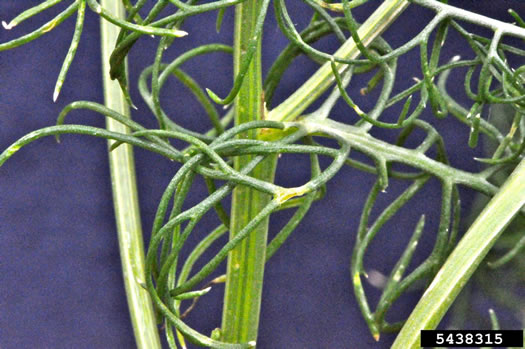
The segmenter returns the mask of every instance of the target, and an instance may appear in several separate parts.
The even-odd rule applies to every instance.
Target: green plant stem
[[[268,228],[268,219],[265,219],[240,246],[231,252],[228,257],[227,276],[221,333],[223,341],[239,343],[250,341],[256,341],[259,318]],[[329,61],[295,93],[267,116],[262,115],[265,111],[262,95],[260,56],[260,48],[258,48],[235,103],[235,125],[264,118],[272,120],[293,120],[329,87],[335,81]],[[249,188],[240,186],[234,190],[232,202],[232,214],[230,230],[231,238],[248,223],[270,200],[269,196]],[[255,26],[255,21],[261,1],[247,0],[236,7],[234,50],[234,77],[238,72],[242,55],[245,51]],[[365,46],[383,32],[410,3],[406,0],[386,0],[358,31]],[[273,180],[276,162],[275,157],[270,157],[259,165],[252,173],[254,177],[267,180]],[[359,55],[359,51],[353,40],[349,40],[336,53],[339,57],[354,58]],[[253,158],[245,156],[235,158],[235,166],[238,171]],[[346,71],[348,65],[337,65],[340,72]],[[255,133],[251,133],[248,137],[255,138]]]
[[[145,282],[144,259],[144,251],[135,175],[135,168],[132,147],[127,144],[123,144],[109,153],[110,167],[115,212],[123,274],[129,310],[137,346],[140,349],[161,349],[153,307],[148,293],[142,286]],[[109,59],[119,33],[120,29],[112,24],[102,19],[101,24],[102,63],[105,103],[107,107],[129,117],[129,108],[118,83],[109,78]],[[121,1],[109,0],[102,0],[101,4],[109,13],[119,18],[124,18],[124,9]],[[114,132],[129,133],[129,129],[124,125],[111,118],[106,118],[107,129]]]
[[[256,341],[258,329],[268,229],[269,218],[265,218],[249,235],[243,242],[228,255],[227,274],[221,332],[223,340],[227,342],[240,343]],[[260,41],[239,93],[235,101],[235,124],[238,125],[246,122],[263,119],[264,107],[262,96]],[[230,240],[258,214],[267,204],[271,198],[270,196],[245,186],[238,186],[233,190],[230,232]],[[261,0],[248,0],[236,6],[234,42],[234,76],[238,74],[241,59],[254,32],[256,18],[261,6]],[[256,178],[273,181],[276,157],[271,156],[258,165],[250,174]],[[239,170],[252,160],[253,156],[235,157],[234,169]],[[242,138],[256,138],[256,131],[251,131],[241,135]]]
[[[517,213],[525,204],[525,161],[523,159],[498,192],[491,200],[474,222],[458,245],[437,274],[403,327],[392,348],[397,349],[420,348],[420,331],[424,329],[435,329],[448,309],[468,280],[477,268],[503,231]]]

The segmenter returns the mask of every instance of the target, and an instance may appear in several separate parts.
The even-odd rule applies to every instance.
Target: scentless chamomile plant
[[[98,347],[183,348],[197,345],[216,348],[418,347],[421,328],[522,328],[525,305],[519,286],[524,281],[525,189],[525,85],[525,6],[520,1],[490,2],[419,0],[283,1],[227,0],[209,1],[48,0],[39,2],[5,1],[0,6],[0,52],[1,167],[2,289],[0,347]],[[123,276],[116,274],[117,235]],[[125,314],[123,282],[132,325]]]

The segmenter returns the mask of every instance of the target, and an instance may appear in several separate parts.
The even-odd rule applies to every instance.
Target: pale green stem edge
[[[397,349],[419,348],[421,329],[435,329],[459,293],[506,227],[517,213],[525,204],[525,158],[512,173],[501,188],[479,215],[435,277],[410,316],[399,334],[392,348]]]
[[[136,184],[134,160],[132,146],[124,144],[109,153],[113,198],[124,282],[129,310],[137,348],[142,349],[161,349],[154,311],[149,294],[142,286],[145,282],[144,250],[140,214]],[[105,106],[121,114],[129,116],[129,108],[118,83],[109,78],[109,58],[114,47],[120,29],[101,18],[101,49]],[[101,0],[101,6],[116,17],[124,19],[125,12],[121,1],[113,0]],[[106,126],[108,130],[123,133],[129,133],[129,129],[120,123],[110,118],[106,118]]]

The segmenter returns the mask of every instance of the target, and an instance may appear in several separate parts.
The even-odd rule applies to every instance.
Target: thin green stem
[[[109,153],[114,205],[124,280],[130,314],[134,331],[137,347],[141,349],[152,349],[161,348],[157,330],[155,315],[149,294],[142,286],[145,282],[144,251],[135,175],[135,168],[132,147],[128,144],[123,144]],[[106,21],[101,19],[102,64],[105,102],[107,107],[129,117],[129,109],[119,85],[116,81],[112,81],[109,76],[109,59],[119,33],[120,29]],[[101,4],[106,11],[116,18],[125,18],[123,5],[120,1],[102,0]],[[106,118],[107,129],[114,132],[129,133],[129,128],[116,120],[110,118]],[[110,148],[112,142],[108,142]]]
[[[506,227],[517,213],[525,204],[525,159],[521,162],[498,192],[480,214],[437,274],[407,321],[397,338],[392,348],[397,349],[420,348],[420,331],[424,329],[435,329],[452,303]]]
[[[295,92],[287,99],[269,113],[268,119],[278,121],[292,121],[297,117],[312,103],[319,97],[335,82],[335,78],[332,73],[331,62],[327,62]],[[358,33],[362,43],[366,46],[385,31],[388,27],[404,10],[409,4],[409,0],[385,0],[378,8],[359,28]],[[348,59],[355,59],[360,55],[360,51],[353,39],[348,39],[337,51],[333,56]],[[338,71],[341,75],[349,69],[349,65],[337,62],[336,66]]]
[[[379,140],[353,126],[343,124],[339,122],[327,119],[323,120],[319,120],[314,118],[307,118],[297,122],[284,123],[288,126],[302,128],[308,134],[314,134],[319,133],[328,135],[348,144],[355,150],[357,150],[369,156],[376,161],[397,162],[402,163],[420,169],[437,177],[445,181],[451,181],[456,184],[464,185],[488,195],[492,195],[496,192],[497,187],[490,183],[482,173],[472,173],[460,170],[428,157],[419,149],[408,149]]]
[[[257,337],[260,309],[269,220],[267,216],[249,235],[242,243],[228,254],[227,275],[221,332],[223,341],[235,343],[251,342],[255,343]],[[248,68],[241,87],[235,101],[235,124],[239,125],[251,121],[264,119],[265,108],[263,99],[262,88],[260,42],[259,36],[256,51]],[[234,76],[238,76],[240,69],[245,69],[243,65],[246,52],[253,42],[258,16],[268,5],[268,1],[248,0],[236,6],[234,48]],[[237,186],[233,193],[230,232],[230,239],[234,238],[272,199],[269,195],[245,186]],[[259,164],[252,172],[253,177],[273,182],[275,163],[275,157],[272,156]],[[240,170],[253,160],[254,155],[235,157],[234,168]],[[240,138],[255,138],[257,133],[253,130],[242,134]]]

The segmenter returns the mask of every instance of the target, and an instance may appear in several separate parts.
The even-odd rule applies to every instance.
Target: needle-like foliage
[[[219,30],[224,11],[246,0],[220,0],[198,4],[196,0],[157,0],[145,15],[146,0],[124,1],[128,19],[122,20],[105,11],[96,0],[76,0],[52,20],[35,31],[0,45],[0,51],[16,47],[38,38],[74,14],[78,17],[73,39],[57,81],[54,97],[56,101],[81,39],[85,6],[122,29],[110,60],[112,78],[118,80],[130,103],[125,59],[135,43],[145,35],[160,36],[154,60],[141,74],[138,83],[140,93],[158,124],[157,129],[147,129],[127,117],[94,102],[78,101],[67,105],[58,118],[57,125],[35,131],[18,140],[0,155],[0,165],[26,144],[46,136],[69,133],[84,134],[114,140],[112,150],[125,143],[155,152],[182,165],[172,178],[159,201],[146,258],[146,279],[143,286],[149,291],[171,346],[184,345],[183,336],[198,344],[215,348],[245,348],[255,346],[253,342],[234,344],[221,341],[219,333],[208,338],[183,322],[188,313],[182,305],[183,301],[192,300],[191,309],[221,278],[208,281],[211,275],[252,230],[278,210],[296,210],[289,221],[267,246],[266,260],[270,259],[312,207],[312,202],[323,197],[325,185],[333,176],[349,167],[375,174],[377,178],[363,207],[359,226],[351,228],[356,237],[350,267],[353,290],[363,316],[373,337],[378,339],[381,332],[399,331],[405,321],[391,323],[387,319],[391,306],[410,289],[432,280],[457,244],[462,218],[459,187],[467,187],[490,198],[496,194],[511,171],[523,160],[525,145],[525,66],[512,66],[507,56],[524,57],[525,23],[518,12],[509,9],[511,24],[466,11],[436,0],[385,0],[364,24],[357,23],[351,12],[368,0],[343,0],[335,3],[318,0],[304,0],[313,13],[310,23],[298,32],[284,0],[273,0],[273,7],[279,28],[290,42],[276,59],[265,78],[261,107],[265,119],[232,126],[233,109],[222,114],[213,102],[227,106],[234,101],[241,88],[260,42],[270,1],[264,0],[256,18],[254,34],[243,54],[229,94],[223,98],[200,86],[183,68],[196,57],[216,52],[232,54],[232,46],[211,43],[190,49],[170,62],[163,56],[175,39],[185,35],[184,20],[213,10],[218,13],[217,26]],[[413,233],[398,261],[392,268],[377,304],[371,304],[363,280],[369,269],[364,263],[367,249],[381,231],[412,198],[425,187],[432,177],[441,182],[441,211],[432,251],[418,266],[410,264],[418,243],[425,230],[425,215],[415,219]],[[221,202],[238,186],[245,186],[269,195],[269,202],[199,270],[192,270],[196,260],[230,227],[230,214]],[[482,138],[492,145],[485,157],[477,159],[485,167],[479,172],[469,172],[450,163],[447,156],[447,144],[432,119],[420,118],[428,108],[437,119],[449,118],[450,122],[469,129],[469,137],[463,141],[471,147],[478,147]],[[177,78],[194,94],[211,122],[207,133],[192,132],[190,125],[180,125],[161,104],[161,91],[169,78]],[[267,158],[279,154],[308,154],[312,173],[309,180],[296,187],[283,187],[253,175],[254,168]],[[434,18],[417,34],[398,47],[393,47],[381,36],[382,32],[408,6],[422,6],[435,12]],[[279,105],[273,106],[275,91],[288,67],[300,55],[305,55],[319,64],[319,70],[295,93]],[[129,127],[131,134],[122,134],[92,127],[65,123],[65,117],[78,109],[88,109],[101,116],[107,116]],[[418,50],[420,58],[419,77],[409,87],[394,94],[394,86],[398,79],[398,59],[412,50]],[[375,106],[365,112],[352,98],[351,77],[371,71],[375,72],[362,94],[382,85]],[[181,260],[181,251],[205,214],[214,210],[223,224],[204,236],[186,260]],[[490,267],[495,268],[511,262],[525,247],[524,228],[521,220],[500,258],[491,262]],[[471,58],[443,61],[442,52],[451,31],[457,32],[472,51]],[[406,181],[407,187],[377,215],[372,212],[380,195],[389,187],[391,179]],[[182,209],[198,177],[204,178],[210,192],[205,199],[188,209]],[[23,13],[3,26],[10,30],[24,20],[60,3],[56,0],[47,0]],[[348,115],[358,115],[358,122],[346,123],[332,119],[332,109],[338,100],[345,101]],[[324,52],[313,46],[316,40],[332,35],[341,42],[341,48],[334,52]],[[471,105],[460,105],[446,89],[449,83],[463,84]],[[397,133],[398,141],[393,144],[370,135],[375,127]],[[503,127],[487,117],[492,107],[505,105],[505,115],[492,116],[509,120]],[[305,115],[304,111],[328,89],[332,90],[318,109]],[[426,136],[416,148],[403,146],[417,130]],[[488,29],[493,35],[486,37],[468,32],[466,24]],[[252,155],[252,160],[239,170],[233,164],[234,158]],[[352,156],[356,151],[372,159],[374,167]],[[318,157],[330,157],[330,165],[322,170]],[[325,146],[322,137],[336,140],[338,147]],[[522,47],[502,42],[507,37],[518,39]],[[176,148],[171,139],[186,142],[186,148]]]

